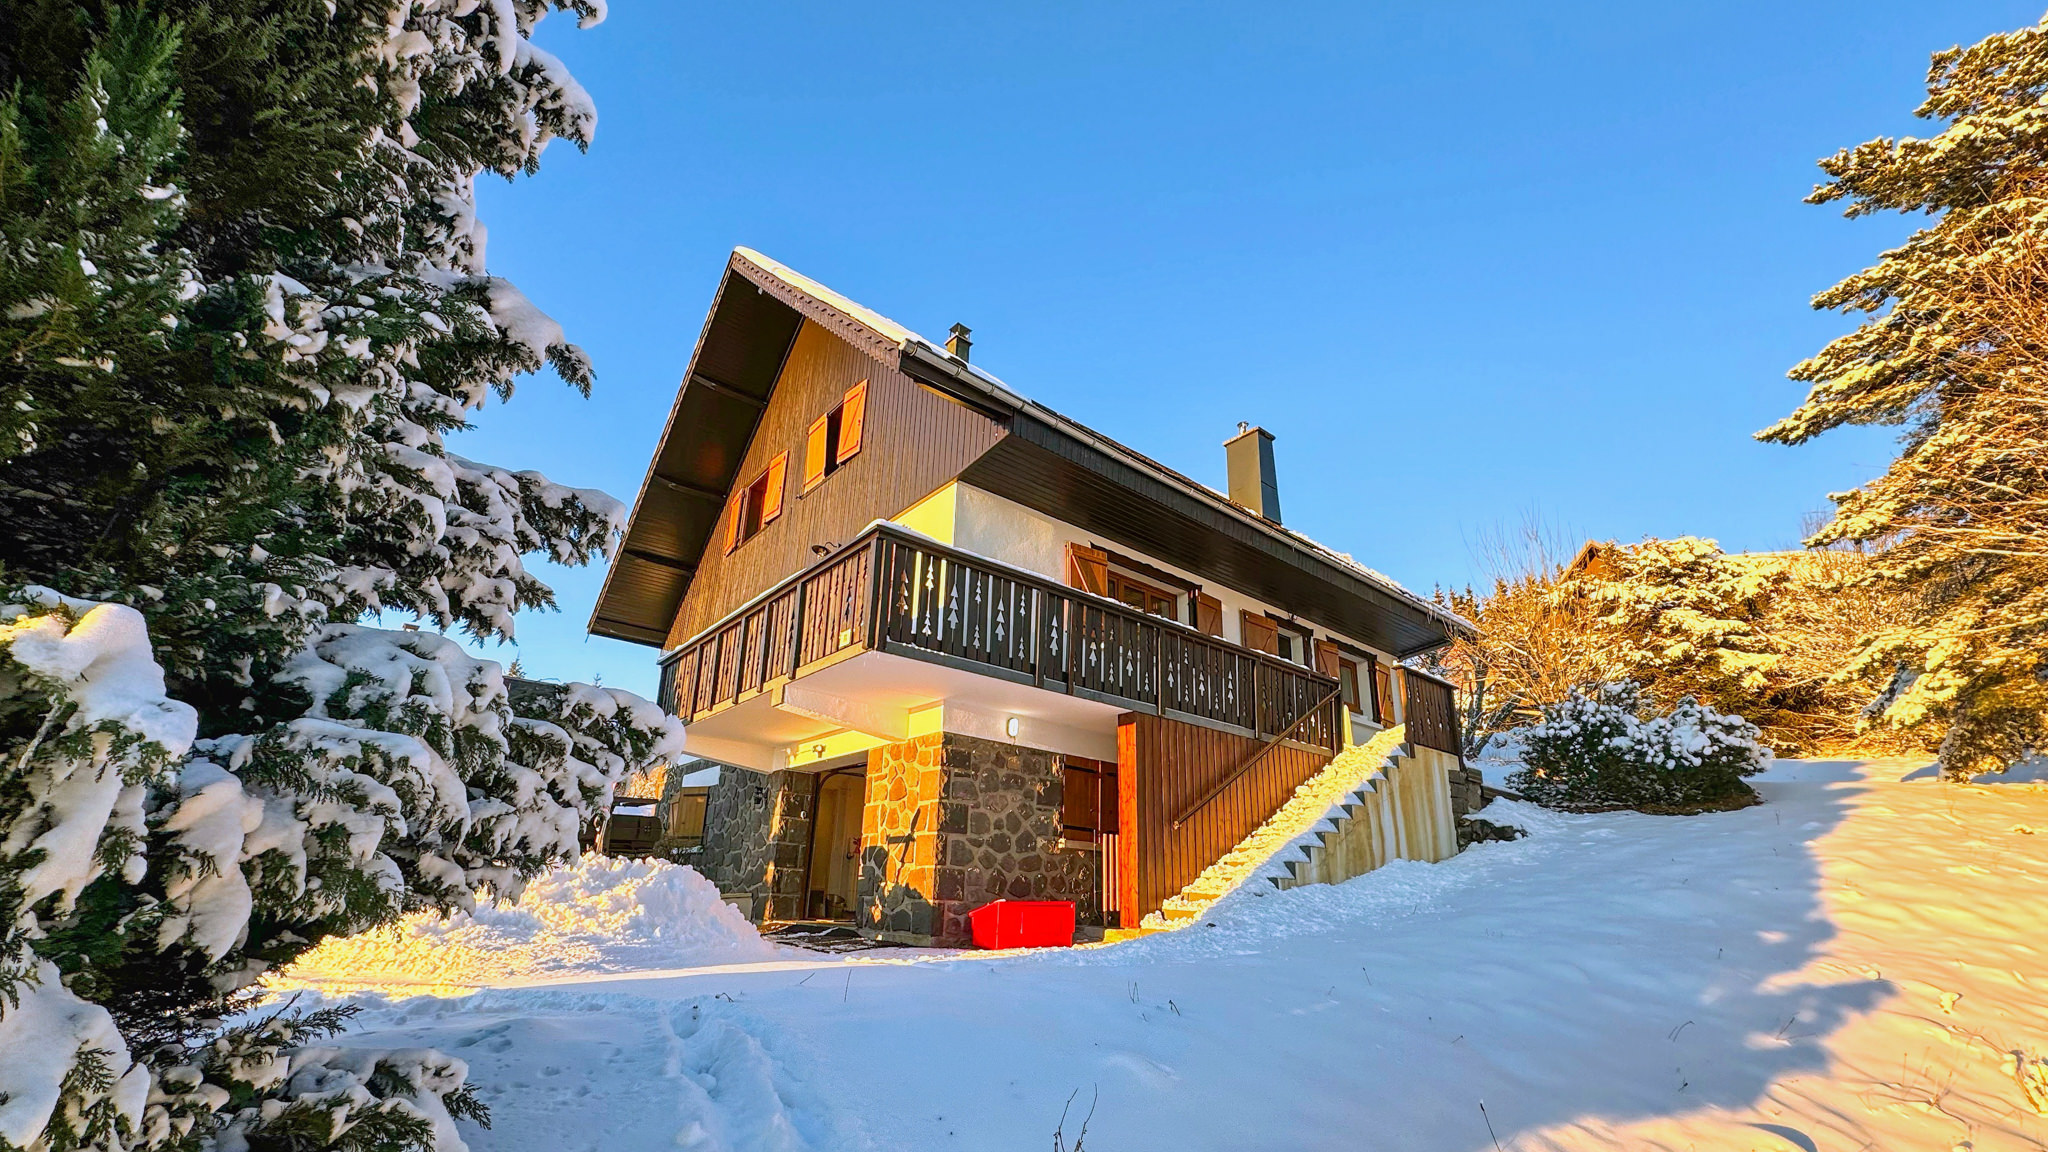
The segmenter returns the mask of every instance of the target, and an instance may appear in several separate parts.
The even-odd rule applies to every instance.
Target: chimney
[[[1276,524],[1281,521],[1272,435],[1263,429],[1240,422],[1237,434],[1225,442],[1228,478],[1228,496],[1231,501]]]
[[[968,362],[971,348],[970,329],[963,324],[955,323],[951,328],[949,337],[946,343],[947,352],[964,363]]]

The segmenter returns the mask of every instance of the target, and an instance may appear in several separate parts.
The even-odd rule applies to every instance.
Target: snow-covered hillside
[[[1045,1149],[1070,1097],[1067,1144],[1093,1103],[1087,1149],[1684,1149],[2018,1149],[2048,1140],[2048,786],[1941,784],[1907,764],[1783,763],[1757,780],[1767,805],[1704,817],[1565,816],[1505,803],[1487,814],[1529,828],[1528,840],[1479,846],[1443,865],[1397,864],[1347,884],[1229,898],[1193,928],[1112,947],[904,960],[823,957],[487,990],[464,998],[372,1000],[351,1043],[438,1046],[467,1060],[497,1118],[492,1130],[464,1129],[477,1152],[688,1149]]]

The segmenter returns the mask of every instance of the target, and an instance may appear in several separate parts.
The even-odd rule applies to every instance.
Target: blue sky
[[[1480,540],[1535,516],[1576,537],[1713,536],[1730,550],[1790,547],[1825,496],[1880,472],[1894,451],[1891,429],[1847,430],[1794,450],[1749,439],[1804,395],[1784,372],[1848,325],[1807,299],[1905,235],[1912,220],[1850,220],[1800,201],[1819,176],[1814,159],[1872,136],[1932,132],[1914,118],[1930,51],[2035,21],[2040,1],[1715,4],[855,5],[773,2],[719,5],[621,1],[595,30],[551,17],[536,39],[565,60],[598,102],[600,127],[589,155],[557,143],[538,177],[482,186],[491,270],[516,282],[594,357],[598,390],[586,401],[549,376],[530,378],[455,445],[463,454],[633,499],[730,247],[753,246],[931,337],[962,321],[975,329],[974,360],[1025,393],[1201,480],[1223,485],[1222,439],[1243,419],[1274,431],[1286,522],[1421,590],[1481,575]],[[560,595],[562,612],[522,616],[518,651],[529,674],[653,691],[653,650],[583,635],[603,572],[539,566]]]

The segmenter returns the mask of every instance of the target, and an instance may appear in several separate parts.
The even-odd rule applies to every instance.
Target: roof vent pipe
[[[970,329],[963,324],[955,323],[951,328],[949,337],[946,343],[947,352],[964,363],[968,362],[971,348]]]
[[[1281,520],[1273,446],[1274,437],[1264,429],[1241,422],[1237,434],[1225,441],[1228,478],[1228,496],[1231,501],[1276,524]]]

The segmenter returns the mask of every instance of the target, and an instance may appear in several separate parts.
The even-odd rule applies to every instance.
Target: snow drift
[[[430,912],[417,913],[391,926],[348,938],[328,940],[268,982],[275,988],[311,986],[333,991],[375,988],[462,991],[490,985],[574,976],[773,959],[779,952],[693,868],[663,862],[618,860],[588,854],[574,865],[556,868],[531,881],[518,904],[483,906],[445,918]]]

